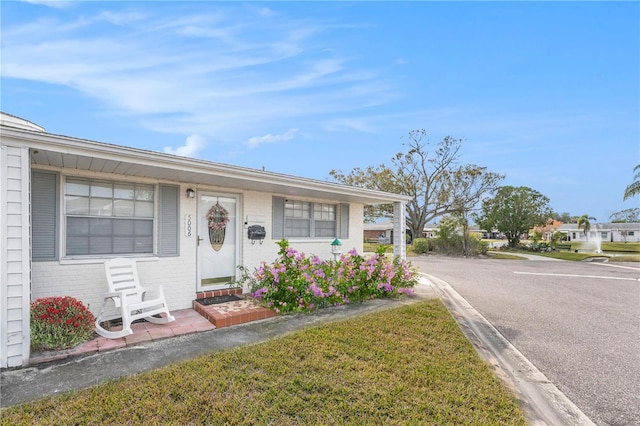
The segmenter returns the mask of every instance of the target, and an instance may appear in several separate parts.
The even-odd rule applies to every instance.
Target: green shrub
[[[31,349],[36,350],[46,350],[71,348],[90,339],[94,332],[94,318],[91,312],[79,301],[71,297],[53,297],[41,298],[31,302],[30,310],[31,326]]]
[[[366,258],[360,255],[354,250],[342,255],[339,261],[324,261],[316,256],[308,257],[289,246],[287,240],[281,240],[279,256],[272,264],[262,263],[251,278],[243,275],[243,281],[250,283],[253,298],[264,300],[266,305],[281,313],[302,311],[357,302],[372,298],[396,296],[400,294],[411,294],[417,281],[415,272],[409,263],[396,257],[391,258],[384,254],[385,246],[380,246],[375,254]]]
[[[430,247],[429,240],[425,238],[417,238],[413,240],[413,249],[414,253],[419,254],[428,253],[429,250],[430,252]]]

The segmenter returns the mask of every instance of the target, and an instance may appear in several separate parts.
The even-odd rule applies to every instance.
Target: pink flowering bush
[[[73,347],[90,339],[94,332],[94,318],[91,312],[79,301],[71,297],[49,297],[37,299],[31,303],[30,309],[31,327],[31,347],[35,350],[65,349]]]
[[[308,257],[289,246],[287,239],[278,243],[280,247],[279,256],[271,265],[263,261],[251,278],[245,273],[244,279],[251,281],[252,296],[263,301],[268,306],[281,313],[312,310],[325,307],[352,303],[374,298],[387,297],[394,297],[400,294],[412,294],[416,281],[415,273],[410,264],[397,258],[390,260],[380,251],[367,259],[353,250],[343,256],[337,261],[326,261],[314,256]]]

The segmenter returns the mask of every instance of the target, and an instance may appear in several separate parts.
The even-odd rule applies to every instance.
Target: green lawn
[[[565,260],[577,261],[581,261],[591,257],[599,257],[603,256],[592,253],[579,253],[563,251],[557,251],[555,252],[531,252],[530,254],[538,255],[542,256]]]
[[[490,258],[495,259],[500,259],[521,260],[527,260],[527,258],[525,257],[519,256],[516,254],[500,252],[488,252],[487,254]]]
[[[147,373],[103,384],[90,389],[66,394],[1,410],[1,425],[68,424],[206,424],[257,425],[397,424],[525,425],[526,421],[518,402],[508,388],[496,378],[488,364],[481,359],[440,300],[430,300],[356,318],[311,328],[263,343],[212,354]]]
[[[380,246],[380,244],[372,243],[367,243],[365,242],[363,246],[363,251],[366,252],[375,252]],[[409,244],[407,245],[406,246],[406,252],[408,256],[416,255],[413,251],[413,246]],[[391,244],[387,244],[385,248],[385,252],[388,253],[393,253],[393,245]]]

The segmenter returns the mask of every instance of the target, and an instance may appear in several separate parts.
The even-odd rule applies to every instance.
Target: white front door
[[[198,260],[197,283],[198,291],[204,291],[227,288],[235,282],[236,278],[239,254],[238,235],[239,229],[238,210],[239,206],[238,197],[234,195],[208,192],[198,192],[198,218],[197,222],[198,236],[198,247],[197,252]]]

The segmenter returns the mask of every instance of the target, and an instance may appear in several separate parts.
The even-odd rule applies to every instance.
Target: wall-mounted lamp
[[[195,190],[191,189],[193,188],[188,188],[186,191],[187,198],[195,198]]]

